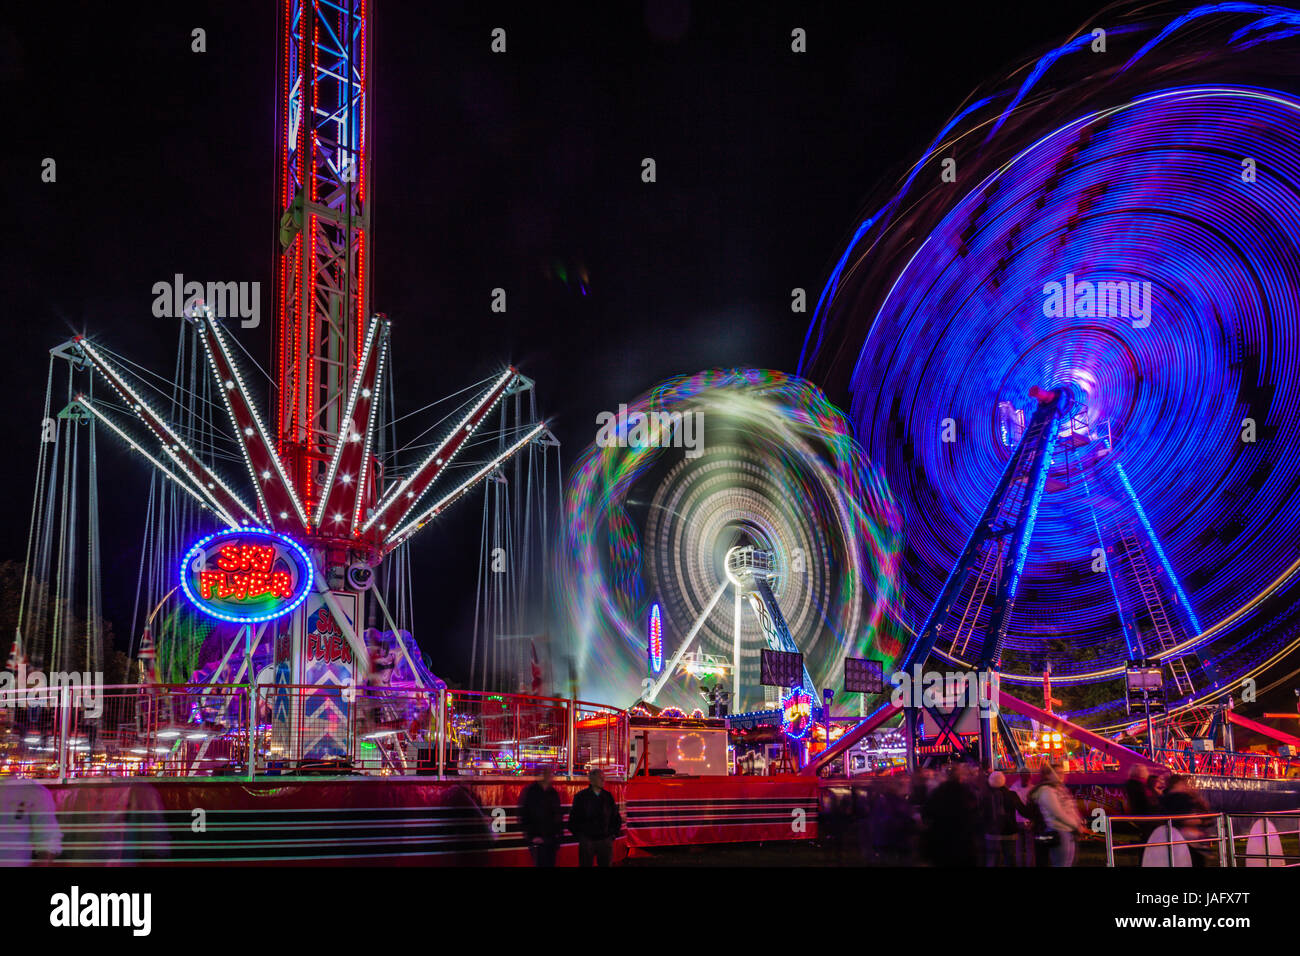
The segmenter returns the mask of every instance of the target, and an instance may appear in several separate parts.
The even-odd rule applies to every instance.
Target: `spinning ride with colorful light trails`
[[[845,656],[895,656],[903,649],[884,625],[898,558],[898,520],[889,492],[862,454],[841,414],[809,383],[782,373],[756,370],[717,370],[668,380],[611,416],[607,429],[576,463],[565,501],[565,561],[560,598],[572,624],[579,681],[585,694],[628,703],[647,698],[688,711],[700,704],[696,686],[678,679],[680,662],[722,664],[733,695],[732,709],[777,707],[780,690],[759,685],[759,658],[762,647],[803,653],[806,669],[802,683],[820,701],[820,688],[837,685]],[[661,655],[669,660],[659,674],[646,678],[647,620],[656,603],[661,611]],[[733,588],[735,602],[721,600]]]

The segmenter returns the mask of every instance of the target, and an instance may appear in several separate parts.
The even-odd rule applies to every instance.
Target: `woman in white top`
[[[1052,867],[1069,867],[1073,865],[1076,849],[1075,836],[1086,831],[1074,799],[1065,787],[1060,776],[1052,766],[1043,766],[1039,785],[1032,793],[1032,797],[1040,812],[1046,832],[1056,834],[1057,843],[1048,848],[1050,863]]]

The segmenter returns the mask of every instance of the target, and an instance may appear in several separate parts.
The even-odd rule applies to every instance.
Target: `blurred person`
[[[978,848],[979,834],[977,798],[971,785],[971,773],[967,764],[955,763],[950,767],[947,779],[936,787],[922,808],[922,817],[926,827],[922,840],[925,856],[934,866],[949,867],[972,867],[978,865]]]
[[[1158,799],[1153,789],[1149,768],[1142,764],[1134,764],[1130,768],[1124,791],[1126,814],[1132,816],[1150,816],[1158,811]],[[1132,821],[1122,828],[1126,832],[1137,842],[1145,842],[1154,827],[1156,822]]]
[[[987,849],[986,860],[988,866],[1012,867],[1017,865],[1017,848],[1022,831],[1020,817],[1029,818],[1024,803],[1018,794],[1008,786],[1005,775],[998,770],[989,775],[985,806],[984,829]]]
[[[909,782],[904,776],[896,775],[884,779],[871,805],[868,828],[869,848],[875,860],[886,865],[898,866],[909,865],[912,859],[917,830],[917,822],[913,810],[908,801]]]
[[[1073,865],[1076,849],[1076,837],[1086,832],[1074,798],[1065,786],[1058,768],[1050,765],[1043,765],[1039,783],[1031,793],[1031,797],[1037,808],[1042,821],[1039,840],[1046,849],[1049,865],[1053,867],[1069,867]]]
[[[541,769],[539,778],[528,785],[522,792],[519,813],[522,832],[536,867],[555,867],[564,824],[563,812],[560,795],[553,785],[554,769],[547,766]]]
[[[934,771],[928,768],[922,768],[916,770],[912,776],[909,799],[915,808],[921,808],[935,788],[937,781]]]
[[[836,797],[833,791],[828,791],[829,798],[826,815],[826,842],[832,850],[836,861],[842,861],[846,845],[853,824],[854,802],[852,792]]]
[[[53,798],[48,789],[36,781],[22,780],[0,784],[0,866],[25,867],[37,862],[50,863],[62,852],[62,832],[58,822]]]
[[[1208,802],[1194,787],[1190,778],[1182,775],[1171,775],[1160,801],[1160,811],[1171,816],[1176,816],[1201,812],[1209,813]],[[1185,840],[1202,840],[1207,834],[1206,821],[1201,818],[1173,820],[1173,826],[1181,831]],[[1204,867],[1206,863],[1206,847],[1202,844],[1188,843],[1187,847],[1194,867]]]
[[[589,787],[581,791],[575,796],[568,820],[568,828],[579,840],[579,865],[585,867],[593,865],[607,867],[612,864],[613,840],[622,829],[622,819],[612,795],[603,787],[604,775],[600,769],[592,768],[588,773]]]
[[[1026,822],[1020,843],[1018,865],[1027,867],[1036,865],[1035,826],[1041,819],[1035,804],[1028,798],[1035,785],[1034,772],[1028,768],[1023,768],[1018,772],[1008,777],[1008,788],[1017,795],[1025,809],[1023,815]]]
[[[1153,800],[1154,804],[1158,805],[1163,796],[1168,782],[1166,776],[1160,775],[1150,780],[1150,794]]]
[[[1144,764],[1133,764],[1130,768],[1128,780],[1125,785],[1125,801],[1128,815],[1143,816],[1151,814],[1155,808],[1155,798],[1150,785],[1150,771]]]

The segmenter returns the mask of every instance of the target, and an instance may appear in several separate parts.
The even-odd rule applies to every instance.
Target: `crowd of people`
[[[1193,867],[1204,867],[1207,860],[1207,844],[1200,841],[1209,836],[1209,805],[1203,795],[1196,790],[1190,777],[1180,774],[1153,776],[1145,766],[1135,765],[1125,786],[1127,815],[1152,818],[1148,820],[1128,821],[1123,829],[1130,839],[1140,844],[1150,839],[1155,828],[1169,819],[1178,833],[1164,836],[1165,841],[1173,841],[1173,845],[1185,846]],[[1184,842],[1179,843],[1174,838],[1179,835]],[[1196,816],[1205,813],[1207,817]]]
[[[1079,837],[1089,833],[1074,797],[1065,786],[1059,768],[1045,764],[1035,773],[1012,773],[1020,786],[1012,786],[1007,774],[997,770],[984,777],[973,763],[953,763],[943,775],[924,768],[909,778],[903,774],[873,779],[874,786],[846,795],[821,818],[822,836],[841,855],[854,843],[866,859],[883,865],[984,866],[1073,866]],[[567,813],[549,767],[522,792],[519,810],[521,833],[536,866],[554,867],[565,831],[576,836],[580,866],[611,866],[615,839],[624,827],[617,801],[607,789],[601,769],[590,770],[587,787],[576,793]],[[1125,817],[1145,818],[1115,824],[1117,843],[1122,832],[1129,847],[1143,845],[1157,829],[1172,818],[1179,834],[1175,845],[1185,846],[1192,866],[1206,865],[1204,843],[1211,815],[1207,802],[1185,775],[1152,775],[1145,766],[1135,764],[1125,785]],[[12,866],[51,861],[61,853],[63,839],[51,795],[36,781],[0,787],[0,866]]]
[[[999,770],[984,776],[973,763],[953,763],[943,774],[921,769],[910,778],[901,774],[877,779],[872,789],[845,796],[823,819],[823,835],[841,856],[854,844],[867,861],[885,865],[928,865],[946,867],[1074,866],[1079,840],[1091,833],[1057,766],[1044,765],[1034,772],[1012,773],[1016,786]],[[1187,777],[1151,777],[1144,768],[1136,768],[1126,788],[1126,815],[1152,817],[1151,823],[1139,822],[1128,825],[1141,843],[1164,817],[1195,813],[1208,808]],[[1199,837],[1195,819],[1179,823],[1185,840]],[[1202,865],[1203,857],[1193,849],[1193,865]]]

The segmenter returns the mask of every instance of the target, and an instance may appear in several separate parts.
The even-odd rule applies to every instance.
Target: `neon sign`
[[[782,705],[782,731],[793,740],[801,740],[807,735],[812,726],[813,699],[801,688],[797,688],[784,698]]]
[[[663,654],[662,627],[660,605],[656,602],[651,608],[649,622],[648,652],[650,663],[653,673],[657,674],[661,672],[663,664]]]
[[[691,732],[677,737],[677,760],[685,762],[704,762],[707,758],[706,745],[704,739],[699,733]]]
[[[180,569],[181,586],[188,599],[205,614],[233,623],[250,623],[267,621],[292,612],[306,599],[313,582],[312,564],[307,552],[289,537],[266,529],[241,528],[224,530],[200,539],[186,554]]]

